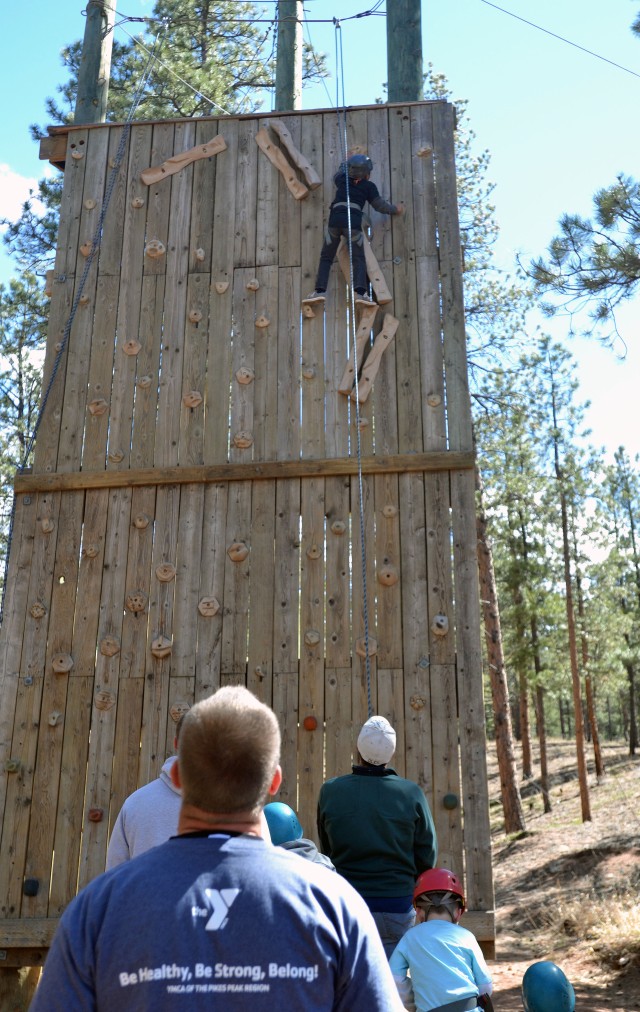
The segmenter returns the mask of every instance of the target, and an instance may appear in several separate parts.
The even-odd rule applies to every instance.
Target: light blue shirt
[[[427,1012],[442,1005],[482,993],[491,993],[492,983],[487,965],[479,945],[474,935],[463,927],[443,920],[431,920],[417,925],[408,931],[398,944],[390,960],[390,966],[401,996],[405,1000],[409,995],[412,987],[416,1008],[421,1012]],[[411,975],[411,981],[407,977],[407,970]]]

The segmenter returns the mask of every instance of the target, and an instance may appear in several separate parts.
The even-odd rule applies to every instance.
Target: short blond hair
[[[179,764],[183,801],[208,813],[219,814],[246,812],[259,813],[264,805],[280,758],[280,731],[277,719],[272,710],[243,686],[226,686],[193,706],[185,715],[179,738]]]

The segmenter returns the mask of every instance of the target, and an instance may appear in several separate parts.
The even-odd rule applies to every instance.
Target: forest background
[[[507,0],[500,6],[484,0],[424,0],[425,97],[447,96],[456,102],[459,119],[457,152],[471,377],[485,515],[492,544],[516,734],[523,740],[525,776],[530,717],[552,734],[574,734],[576,677],[592,696],[592,714],[585,714],[587,733],[626,738],[633,753],[637,747],[636,671],[640,660],[639,428],[635,379],[640,361],[640,310],[632,298],[639,275],[640,201],[632,173],[637,153],[640,37],[631,31],[639,6],[631,0],[611,0],[604,17],[601,2]],[[39,159],[29,127],[68,120],[73,111],[75,72],[84,25],[81,7],[65,6],[51,25],[43,0],[5,8],[0,16],[6,55],[0,70],[5,103],[0,196],[6,243],[0,262],[0,454],[6,532],[14,470],[25,458],[37,415],[40,349],[45,336],[47,304],[42,288],[56,225],[60,174]],[[242,111],[256,106],[271,110],[276,4],[204,3],[184,0],[118,0],[109,119],[127,118],[134,83],[160,28],[166,40],[136,117],[151,118]],[[572,315],[543,313],[546,286],[521,272],[544,253],[565,214],[594,220],[593,194],[602,189],[614,200],[618,175],[624,176],[625,218],[613,218],[613,238],[628,256],[612,297],[624,296],[613,317],[589,298],[571,301]],[[305,38],[324,59],[325,74],[304,89],[303,108],[366,104],[385,98],[385,8],[342,2],[336,12],[329,0],[307,0]],[[552,300],[557,311],[566,301],[566,292]],[[306,69],[312,77],[318,64],[309,56]],[[133,45],[133,36],[143,36],[146,50]],[[487,716],[494,723],[487,691]]]

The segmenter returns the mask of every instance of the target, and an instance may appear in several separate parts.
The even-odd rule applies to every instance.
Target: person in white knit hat
[[[399,776],[388,764],[396,752],[396,732],[385,716],[374,715],[364,723],[357,740],[359,763],[352,767],[352,773],[328,780],[321,788],[318,805],[318,832],[322,852],[330,857],[337,869],[359,892],[371,910],[388,956],[392,953],[397,943],[414,922],[412,901],[415,880],[422,872],[435,866],[437,855],[437,838],[431,813],[423,792],[415,783]]]

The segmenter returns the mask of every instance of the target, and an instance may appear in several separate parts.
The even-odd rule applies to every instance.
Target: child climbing
[[[336,192],[331,205],[326,234],[321,253],[314,292],[304,301],[308,305],[324,300],[329,278],[329,273],[342,236],[348,242],[350,224],[352,248],[354,289],[356,294],[356,304],[365,305],[373,303],[366,293],[367,278],[362,227],[363,208],[367,202],[380,213],[391,215],[400,215],[404,213],[404,205],[390,203],[381,197],[376,186],[369,178],[373,167],[371,159],[366,154],[352,154],[340,167],[334,178]]]
[[[492,981],[484,958],[477,941],[472,933],[460,926],[458,922],[465,908],[461,881],[448,869],[429,869],[418,877],[414,891],[414,905],[416,909],[416,925],[407,932],[398,944],[390,959],[390,966],[405,1008],[420,1011],[445,1007],[452,1012],[470,1012],[481,1009],[491,1010]]]

